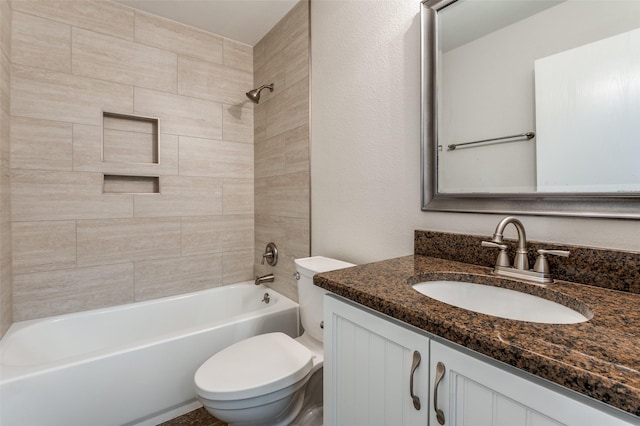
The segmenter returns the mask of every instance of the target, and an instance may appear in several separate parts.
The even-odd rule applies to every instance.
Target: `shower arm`
[[[273,83],[268,85],[263,85],[258,88],[257,91],[259,92],[266,88],[267,88],[271,91],[269,92],[273,92]]]

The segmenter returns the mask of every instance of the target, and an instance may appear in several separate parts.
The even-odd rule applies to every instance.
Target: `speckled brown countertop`
[[[490,275],[491,268],[419,255],[398,258],[315,275],[314,283],[327,290],[426,331],[606,403],[640,417],[640,295],[560,280],[546,288],[514,280],[498,278]],[[591,309],[594,317],[587,322],[566,325],[544,324],[507,320],[458,308],[427,297],[412,289],[411,284],[436,279],[463,280],[480,283],[491,283],[509,287],[523,287],[528,292],[569,304],[580,310]]]

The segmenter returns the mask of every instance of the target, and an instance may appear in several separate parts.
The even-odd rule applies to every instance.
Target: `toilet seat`
[[[285,334],[277,332],[255,336],[231,345],[209,358],[197,371],[195,375],[195,383],[199,395],[209,400],[230,401],[251,398],[275,392],[298,383],[308,375],[313,366],[313,353],[303,345]]]

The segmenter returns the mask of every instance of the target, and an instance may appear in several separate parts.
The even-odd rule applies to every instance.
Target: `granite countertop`
[[[315,285],[433,334],[633,414],[640,417],[640,295],[560,280],[546,287],[490,275],[491,268],[419,255],[413,255],[319,274],[314,277]],[[574,324],[545,324],[508,320],[461,309],[430,298],[415,291],[410,284],[436,279],[464,280],[480,283],[497,283],[504,287],[529,289],[524,291],[560,301],[586,313],[593,312],[593,318],[586,322]]]

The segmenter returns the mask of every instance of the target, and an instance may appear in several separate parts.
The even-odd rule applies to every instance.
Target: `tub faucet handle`
[[[278,257],[278,251],[276,246],[273,242],[269,242],[266,247],[263,256],[262,254],[261,264],[264,265],[266,259],[268,265],[273,266],[277,265]]]

